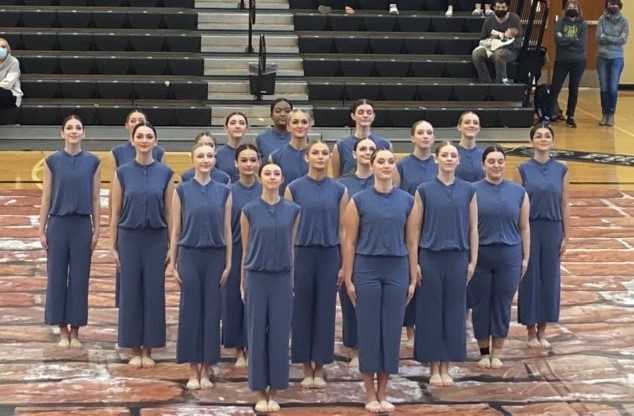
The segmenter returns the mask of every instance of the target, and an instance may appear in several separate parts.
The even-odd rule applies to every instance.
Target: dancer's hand
[[[347,283],[346,286],[347,293],[350,300],[352,304],[356,307],[356,303],[357,299],[355,285],[352,283]]]
[[[223,287],[226,283],[228,279],[230,273],[230,269],[229,268],[225,268],[222,273],[219,284],[220,287]]]
[[[118,252],[116,249],[112,248],[111,250],[111,254],[113,257],[117,270],[120,270],[120,261]]]
[[[417,286],[416,281],[408,286],[408,291],[407,295],[406,304],[410,304],[408,303],[413,299],[416,289]]]
[[[337,287],[340,288],[343,282],[343,278],[344,274],[343,273],[343,268],[339,269],[337,277]]]
[[[523,279],[526,275],[527,270],[528,266],[528,259],[523,259],[521,265],[521,273],[520,278]]]
[[[562,257],[564,256],[567,249],[568,238],[566,237],[565,236],[562,240],[560,248],[560,257]]]
[[[177,268],[175,264],[173,268],[172,267],[174,277],[180,288],[181,286],[182,288],[183,283]]]
[[[46,233],[41,233],[39,236],[39,240],[41,245],[44,250],[48,249],[48,247]]]
[[[474,274],[475,270],[475,263],[469,263],[467,269],[467,281],[470,281]]]

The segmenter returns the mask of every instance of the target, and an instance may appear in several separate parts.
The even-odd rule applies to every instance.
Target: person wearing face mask
[[[567,119],[566,123],[568,127],[576,128],[574,117],[580,81],[585,69],[586,61],[587,25],[581,13],[581,6],[577,0],[567,0],[563,17],[556,22],[555,32],[555,42],[557,46],[557,52],[551,87],[552,104],[551,109],[555,108],[560,91],[567,75],[569,79],[569,88],[567,108]]]
[[[598,51],[597,70],[599,79],[601,95],[602,118],[599,124],[601,126],[613,126],[618,94],[618,87],[624,64],[624,46],[628,39],[629,31],[629,23],[621,11],[623,5],[621,0],[608,0],[607,8],[599,19],[596,34],[598,45]]]
[[[0,37],[0,109],[20,107],[22,99],[23,93],[21,89],[20,78],[20,67],[18,59],[11,55],[11,49],[7,40]]]
[[[491,59],[495,66],[495,83],[511,83],[507,76],[507,64],[516,60],[521,46],[522,32],[520,19],[518,15],[509,11],[510,0],[496,0],[494,4],[494,15],[488,16],[483,24],[480,39],[483,40],[491,38],[496,38],[503,41],[512,39],[512,41],[489,54],[486,47],[480,46],[476,47],[472,53],[472,59],[477,72],[479,81],[486,83],[493,82],[487,64],[487,60]]]

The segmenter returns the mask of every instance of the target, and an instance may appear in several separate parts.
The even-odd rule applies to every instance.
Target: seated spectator
[[[338,0],[318,0],[319,7],[318,5],[318,11],[323,14],[327,14],[332,12],[333,8],[337,8],[338,3],[339,4]],[[344,6],[344,10],[346,14],[353,14],[356,12],[351,5],[351,0],[344,0],[343,2]]]
[[[20,67],[18,59],[11,55],[11,49],[7,40],[0,37],[0,109],[12,108],[20,106],[23,94],[21,89],[20,80]]]
[[[495,68],[495,83],[511,83],[507,76],[507,64],[516,60],[518,56],[521,43],[522,32],[520,19],[518,15],[509,11],[509,0],[495,0],[494,9],[494,15],[488,16],[483,25],[481,35],[481,40],[485,40],[486,45],[495,43],[499,46],[500,42],[495,42],[486,40],[491,38],[500,40],[503,44],[505,40],[514,39],[508,44],[498,47],[494,50],[488,51],[486,46],[481,45],[475,48],[472,53],[472,57],[480,82],[488,83],[492,82],[487,63],[489,59],[493,61]]]
[[[488,16],[493,14],[493,11],[491,7],[491,0],[487,0],[483,1],[478,1],[474,2],[474,8],[471,14],[475,16],[480,16],[484,15]],[[446,13],[445,11],[445,16],[449,17],[453,16],[454,8],[458,0],[448,0],[448,7]],[[482,6],[484,2],[484,10]]]

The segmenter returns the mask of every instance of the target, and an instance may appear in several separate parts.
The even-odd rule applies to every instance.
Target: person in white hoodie
[[[0,109],[16,107],[20,106],[23,94],[20,83],[20,67],[18,59],[11,55],[11,49],[7,40],[0,37]]]

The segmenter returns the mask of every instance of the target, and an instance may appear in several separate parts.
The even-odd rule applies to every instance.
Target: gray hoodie
[[[629,24],[627,18],[620,12],[613,15],[605,11],[599,19],[596,34],[596,38],[599,45],[598,52],[598,56],[602,58],[609,59],[624,58],[624,44],[627,42],[629,33]]]
[[[13,55],[9,54],[3,62],[0,62],[0,87],[8,90],[12,92],[12,95],[16,97],[16,107],[20,107],[23,94],[20,83],[20,68],[18,60]]]

